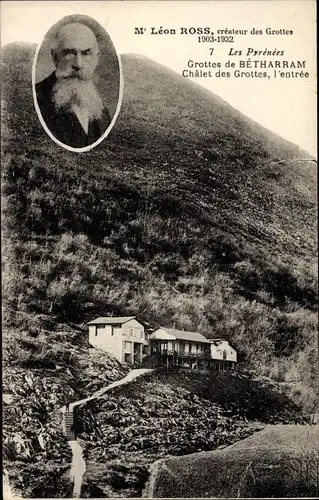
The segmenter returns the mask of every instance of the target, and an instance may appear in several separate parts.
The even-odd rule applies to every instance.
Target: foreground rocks
[[[69,485],[68,472],[72,458],[70,449],[63,432],[61,407],[71,402],[87,396],[103,386],[123,377],[129,370],[129,366],[123,366],[103,352],[82,347],[75,347],[65,342],[62,347],[77,360],[71,366],[60,358],[51,368],[29,367],[31,356],[19,362],[12,362],[10,348],[5,351],[3,374],[3,460],[9,476],[10,485],[24,496],[37,497],[55,497],[54,490],[59,490],[59,496],[68,496]]]
[[[82,447],[87,469],[83,479],[82,496],[86,498],[113,497],[140,497],[148,479],[151,464],[162,458],[218,449],[243,439],[263,427],[263,414],[267,422],[271,416],[263,410],[263,402],[268,409],[270,400],[273,405],[273,418],[286,422],[293,421],[297,418],[297,408],[278,393],[253,386],[251,380],[242,375],[220,374],[209,376],[204,374],[174,373],[155,371],[130,384],[113,389],[102,397],[75,409],[75,432]],[[69,497],[72,490],[69,477],[71,458],[71,451],[62,432],[62,414],[59,410],[67,403],[86,397],[114,380],[120,380],[127,372],[128,368],[120,365],[101,351],[79,349],[72,373],[66,365],[50,370],[15,367],[5,368],[4,405],[4,457],[11,484],[18,492],[28,497]],[[251,398],[247,396],[252,386]]]
[[[152,374],[148,379],[138,381],[98,401],[92,403],[88,409],[82,409],[79,417],[84,427],[80,435],[80,441],[85,451],[87,470],[84,479],[82,495],[90,497],[96,496],[98,492],[103,496],[132,497],[141,496],[149,471],[149,465],[159,458],[215,449],[221,446],[225,446],[243,438],[262,428],[261,423],[249,424],[223,416],[223,407],[201,398],[182,388],[170,387],[169,384],[157,381]]]

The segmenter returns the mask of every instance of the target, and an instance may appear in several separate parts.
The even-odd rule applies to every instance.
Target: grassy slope
[[[153,466],[152,482],[148,485],[147,496],[159,498],[164,497],[168,498],[188,496],[193,497],[282,497],[290,498],[300,496],[318,497],[318,453],[315,445],[318,440],[318,431],[317,427],[301,426],[279,426],[275,427],[269,426],[262,431],[228,448],[203,454],[197,454],[195,461],[193,456],[188,456],[166,460]]]
[[[306,366],[315,366],[316,318],[314,311],[317,299],[315,221],[315,163],[298,161],[309,155],[248,119],[216,96],[148,59],[127,55],[123,57],[125,88],[122,110],[116,125],[107,140],[88,154],[74,155],[56,146],[44,133],[34,111],[29,78],[33,52],[29,45],[13,45],[4,52],[4,77],[5,115],[3,189],[6,200],[7,250],[11,271],[4,285],[7,298],[9,321],[16,326],[15,310],[40,315],[59,321],[70,320],[80,324],[98,314],[137,314],[154,325],[174,323],[181,328],[196,329],[213,336],[226,336],[254,366],[271,368],[271,374],[283,379],[296,377],[305,371],[306,387],[313,375]],[[17,95],[24,101],[24,108],[15,106]],[[26,330],[34,329],[33,315]]]
[[[125,92],[121,114],[108,139],[90,153],[76,156],[54,145],[41,128],[33,107],[30,76],[34,47],[13,44],[4,51],[3,91],[4,101],[3,154],[3,180],[5,235],[4,264],[9,271],[4,276],[6,339],[9,363],[14,365],[13,376],[24,377],[28,369],[38,380],[45,376],[56,378],[64,392],[72,382],[59,374],[59,365],[72,367],[77,381],[86,348],[84,322],[99,314],[137,314],[154,325],[176,323],[180,328],[198,329],[214,336],[227,336],[239,350],[240,357],[261,371],[269,371],[279,379],[301,375],[306,379],[297,397],[304,399],[305,388],[309,397],[306,403],[310,409],[313,402],[309,387],[314,379],[316,328],[315,308],[317,287],[313,270],[315,247],[315,170],[312,162],[298,162],[309,155],[249,120],[216,96],[147,59],[129,55],[123,57]],[[87,385],[94,381],[94,371],[85,370]],[[108,379],[120,377],[120,367]],[[86,387],[80,386],[75,388],[82,396]],[[52,373],[42,366],[49,363]],[[59,339],[60,329],[66,332]]]

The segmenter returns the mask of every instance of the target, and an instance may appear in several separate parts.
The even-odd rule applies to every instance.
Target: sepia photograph
[[[4,500],[75,498],[280,499],[310,499],[319,498],[319,407],[317,130],[316,3],[312,0],[172,0],[28,1],[1,1],[2,347],[2,472]]]
[[[34,88],[35,104],[40,120],[47,132],[63,145],[71,147],[78,151],[83,151],[102,141],[110,130],[110,124],[116,122],[113,118],[120,105],[122,96],[120,63],[111,39],[102,27],[94,20],[86,16],[73,15],[68,16],[57,23],[49,31],[35,56],[34,65]]]

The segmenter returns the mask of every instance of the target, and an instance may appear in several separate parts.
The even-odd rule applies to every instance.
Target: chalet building
[[[212,363],[212,369],[220,371],[231,371],[235,369],[237,362],[237,353],[235,349],[230,345],[228,341],[220,339],[210,339],[210,348]]]
[[[163,327],[158,328],[150,334],[145,328],[145,324],[132,315],[124,317],[99,317],[88,323],[89,329],[89,343],[94,347],[105,350],[119,361],[136,365],[149,362],[152,367],[159,366],[170,368],[185,368],[197,370],[207,370],[230,371],[235,369],[237,361],[237,351],[224,339],[210,339],[199,333]]]
[[[167,328],[159,328],[152,333],[149,337],[150,347],[150,355],[158,359],[160,365],[171,367],[178,367],[205,370],[209,369],[211,358],[211,345],[208,339],[199,333]]]
[[[147,351],[148,342],[144,327],[144,325],[133,316],[125,317],[99,317],[88,323],[89,329],[89,343],[93,346],[104,350],[115,357],[120,363],[124,362],[132,364],[140,364]]]

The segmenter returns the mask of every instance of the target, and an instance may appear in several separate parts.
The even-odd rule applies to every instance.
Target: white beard
[[[77,107],[88,116],[89,120],[97,119],[101,118],[103,109],[103,102],[93,81],[91,80],[86,80],[73,77],[71,78],[62,78],[58,79],[53,88],[53,100],[57,111],[62,109],[67,110],[71,110],[75,107]]]

